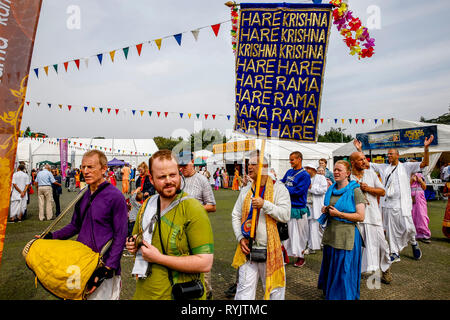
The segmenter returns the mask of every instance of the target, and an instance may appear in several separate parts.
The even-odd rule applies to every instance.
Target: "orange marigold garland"
[[[342,0],[331,0],[330,2],[335,8],[333,11],[333,16],[334,24],[336,24],[338,30],[344,38],[343,40],[350,49],[350,54],[353,55],[358,54],[358,59],[371,57],[374,53],[375,39],[370,37],[369,33],[367,28],[363,26],[359,18],[353,16],[352,11],[348,10],[348,4]],[[362,44],[364,48],[360,48]]]

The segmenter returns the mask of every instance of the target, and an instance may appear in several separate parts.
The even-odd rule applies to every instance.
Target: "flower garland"
[[[353,16],[352,11],[348,10],[348,4],[342,0],[331,0],[330,2],[335,8],[333,11],[333,18],[338,30],[345,39],[343,40],[350,49],[350,54],[353,55],[358,54],[358,59],[371,57],[374,53],[375,39],[370,37],[369,33],[367,28],[363,26],[359,18]],[[354,37],[352,32],[356,32]],[[365,48],[361,48],[360,44]]]
[[[238,6],[236,3],[232,3],[234,4],[231,7],[231,17],[232,27],[231,32],[232,42],[233,52],[236,56],[237,41],[237,37],[238,25],[239,25],[238,21],[239,15],[238,10]]]

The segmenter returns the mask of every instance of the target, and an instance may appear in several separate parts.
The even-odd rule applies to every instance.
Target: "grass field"
[[[424,255],[420,261],[413,260],[410,246],[404,249],[401,255],[401,261],[393,265],[392,269],[394,280],[390,285],[381,285],[369,290],[365,279],[361,281],[361,300],[395,300],[450,299],[450,241],[443,236],[441,229],[442,220],[447,200],[431,201],[428,206],[432,236],[431,244],[419,243]],[[43,231],[50,222],[42,222],[38,220],[37,198],[36,194],[31,196],[31,201],[27,209],[32,216],[21,223],[7,224],[5,244],[0,270],[0,299],[35,300],[51,300],[56,299],[38,284],[36,289],[34,274],[28,269],[22,256],[21,252],[26,243],[36,235]],[[217,211],[210,214],[214,234],[215,248],[214,263],[212,271],[212,285],[215,299],[226,300],[224,292],[235,280],[236,271],[231,266],[236,244],[231,225],[231,211],[239,192],[230,190],[220,190],[215,192]],[[321,251],[315,254],[306,256],[306,264],[301,268],[293,267],[293,258],[286,268],[287,285],[286,292],[286,299],[293,300],[323,300],[321,291],[317,289],[317,282],[322,256]],[[127,300],[132,298],[135,288],[135,280],[130,276],[134,258],[128,257],[122,257],[122,284],[121,299]],[[64,191],[61,198],[61,208],[65,207],[76,194]],[[55,229],[60,228],[69,222],[72,214],[68,214]],[[262,290],[260,285],[256,298],[262,299]]]

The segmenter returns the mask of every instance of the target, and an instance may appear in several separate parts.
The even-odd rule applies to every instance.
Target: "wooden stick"
[[[258,165],[257,178],[255,188],[255,197],[258,197],[259,195],[261,180],[264,157],[264,154],[266,141],[267,140],[263,139],[262,140],[261,148],[259,156]],[[253,207],[252,219],[251,224],[250,239],[255,239],[256,221],[257,209]]]

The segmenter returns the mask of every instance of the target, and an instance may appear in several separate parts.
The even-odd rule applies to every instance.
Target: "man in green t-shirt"
[[[203,273],[210,271],[213,263],[213,254],[214,250],[212,228],[206,211],[196,199],[189,197],[181,188],[181,178],[178,168],[177,160],[170,150],[160,150],[149,159],[150,180],[158,193],[145,201],[138,214],[133,232],[133,238],[128,239],[126,245],[128,251],[136,255],[135,262],[132,273],[137,279],[136,289],[133,299],[173,299],[172,286],[181,283],[199,280],[204,287]],[[206,299],[204,293],[196,299]]]

